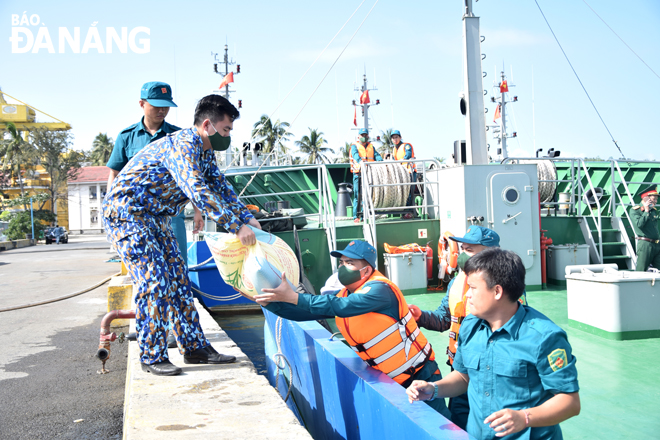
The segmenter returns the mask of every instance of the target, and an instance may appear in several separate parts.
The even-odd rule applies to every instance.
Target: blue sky
[[[88,149],[99,131],[115,138],[120,130],[140,120],[139,89],[144,82],[157,80],[171,83],[178,109],[171,111],[167,121],[182,126],[190,126],[196,101],[218,87],[222,77],[212,72],[213,52],[222,52],[227,41],[231,56],[242,66],[233,88],[232,102],[241,99],[244,105],[232,136],[234,146],[249,140],[251,128],[262,114],[271,114],[359,5],[362,0],[304,1],[198,1],[191,3],[168,1],[65,2],[4,0],[0,5],[0,86],[5,92],[72,125],[76,149]],[[413,143],[418,157],[450,157],[454,140],[465,138],[464,121],[458,105],[462,82],[462,1],[379,1],[318,90],[312,93],[376,1],[366,0],[333,43],[272,117],[291,123],[292,145],[312,128],[321,130],[333,151],[355,138],[352,101],[366,69],[373,101],[380,99],[381,105],[370,109],[372,136],[392,127],[401,130],[404,140]],[[489,123],[494,114],[492,83],[504,66],[513,93],[519,97],[508,122],[519,135],[508,142],[511,155],[533,155],[535,148],[562,150],[562,156],[620,156],[544,22],[534,0],[482,0],[472,6],[481,20],[482,47]],[[660,112],[656,98],[660,80],[600,21],[582,0],[538,0],[597,108],[626,156],[641,159],[659,159],[657,128]],[[588,0],[589,5],[660,75],[660,4],[655,0]],[[108,28],[132,30],[146,26],[150,33],[138,32],[135,49],[101,54],[91,38],[88,53],[73,53],[68,45],[59,53],[59,27],[73,35],[76,27],[80,28],[81,47],[95,26],[104,46]],[[46,28],[56,53],[48,53],[46,46],[26,53],[15,53],[26,45],[25,38],[13,48],[10,40],[14,27],[28,28],[36,40],[40,28]],[[23,14],[29,19],[38,25],[20,25]],[[139,39],[149,39],[148,53],[145,47]],[[48,116],[38,115],[39,121],[49,121]]]

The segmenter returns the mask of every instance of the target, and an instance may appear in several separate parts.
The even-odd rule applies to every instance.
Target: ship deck
[[[546,315],[567,332],[574,354],[577,358],[578,379],[580,384],[581,414],[561,424],[565,438],[574,440],[585,439],[645,439],[658,438],[660,431],[660,418],[657,413],[660,406],[660,338],[621,341],[606,339],[569,326],[567,307],[567,290],[555,287],[550,287],[541,291],[528,292],[527,297],[530,305]],[[443,353],[447,344],[447,334],[427,331],[426,335],[434,347],[443,376],[449,373],[449,367],[444,362]],[[406,295],[407,303],[417,305],[424,310],[436,309],[445,293]]]

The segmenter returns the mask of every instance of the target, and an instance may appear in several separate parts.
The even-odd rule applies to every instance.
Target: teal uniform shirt
[[[168,134],[173,133],[181,129],[164,121],[157,132],[153,135],[147,131],[143,123],[144,117],[140,122],[129,127],[121,131],[116,139],[112,153],[107,165],[110,168],[117,171],[121,171],[123,167],[127,164],[129,160],[148,144],[162,138]]]
[[[303,321],[335,318],[336,317],[351,317],[373,312],[384,314],[398,320],[399,305],[395,294],[387,284],[380,281],[372,281],[364,284],[361,288],[370,287],[369,292],[357,294],[350,294],[344,298],[331,295],[319,295],[303,294],[299,295],[298,304],[294,305],[289,303],[275,302],[268,304],[266,308],[279,316],[296,321]]]
[[[495,431],[483,422],[492,413],[506,408],[517,410],[532,408],[541,405],[558,393],[573,393],[579,391],[575,358],[565,332],[542,314],[531,307],[519,305],[516,314],[501,328],[493,333],[487,322],[472,315],[467,316],[462,324],[458,339],[458,347],[453,366],[458,371],[469,376],[468,394],[470,409],[467,432],[478,439],[485,440],[497,439]],[[559,424],[546,427],[527,428],[517,433],[506,436],[507,439],[563,439]]]

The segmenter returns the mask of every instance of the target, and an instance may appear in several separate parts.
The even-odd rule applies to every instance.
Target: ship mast
[[[211,53],[215,57],[216,63],[214,63],[214,72],[225,77],[229,74],[229,66],[237,64],[234,60],[229,58],[228,53],[228,46],[229,45],[225,44],[224,51],[224,57],[221,62],[218,58],[219,53]],[[230,93],[233,93],[234,91],[229,89],[229,82],[224,86],[224,90],[222,93],[225,98],[229,100]],[[225,68],[224,73],[218,70],[219,63],[220,65],[224,64]],[[235,74],[240,74],[240,64],[238,64]],[[239,99],[239,109],[242,103]]]
[[[369,132],[369,119],[368,115],[369,107],[375,105],[379,105],[381,100],[377,99],[375,103],[370,103],[370,99],[364,101],[360,99],[358,104],[354,99],[353,104],[355,107],[356,105],[360,106],[362,110],[362,114],[364,119],[363,126]],[[375,88],[369,89],[367,85],[367,79],[366,72],[363,76],[363,85],[359,88],[356,87],[355,90],[360,92],[360,96],[362,97],[365,92],[371,90],[378,90]]]
[[[501,155],[502,160],[509,157],[507,145],[507,139],[517,137],[517,132],[513,132],[512,134],[507,134],[506,122],[507,104],[518,101],[518,97],[514,95],[512,100],[506,101],[506,95],[509,87],[514,87],[514,84],[507,84],[506,76],[502,70],[501,75],[501,82],[494,85],[494,88],[499,89],[499,97],[491,97],[491,102],[497,102],[500,114],[499,116],[500,122],[489,126],[496,128],[494,131],[494,139],[495,137],[500,145],[501,145],[496,154]],[[497,118],[493,121],[497,123]]]
[[[484,95],[482,77],[479,25],[479,18],[474,16],[472,12],[472,0],[465,0],[465,13],[463,17],[464,68],[464,85],[463,96],[466,108],[466,164],[488,164],[488,155],[485,130]]]

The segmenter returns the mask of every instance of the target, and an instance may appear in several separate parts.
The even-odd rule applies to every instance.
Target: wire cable
[[[293,125],[308,103],[314,95],[326,78],[344,52],[348,46],[352,41],[359,30],[360,30],[364,23],[380,0],[377,0],[369,11],[366,16],[360,24],[357,30],[353,34],[342,50],[328,70],[321,80],[317,86],[310,95],[308,99],[307,99],[298,113],[290,124],[289,127]],[[269,156],[267,156],[251,178],[244,187],[239,195],[241,197],[256,177],[258,173],[265,164],[268,157],[274,153],[270,151]],[[357,11],[357,9],[351,16],[340,30],[343,29]],[[334,40],[339,33],[339,31],[333,38],[326,48],[328,47],[330,43]],[[284,98],[286,99],[290,93]],[[275,111],[280,107],[278,106]],[[360,6],[363,4],[361,2]],[[315,60],[314,63],[317,61]]]
[[[631,47],[621,38],[595,10],[584,0],[583,1],[601,21],[610,29],[615,36],[620,39],[623,44],[636,56],[637,56],[642,63],[656,76],[660,79],[660,75],[653,70]]]
[[[564,50],[559,41],[547,19],[540,6],[537,0],[534,0],[545,21],[568,63],[580,84],[601,121],[621,155],[624,159],[625,157],[622,151],[606,124],[602,117],[598,111],[595,105],[582,82]]]

